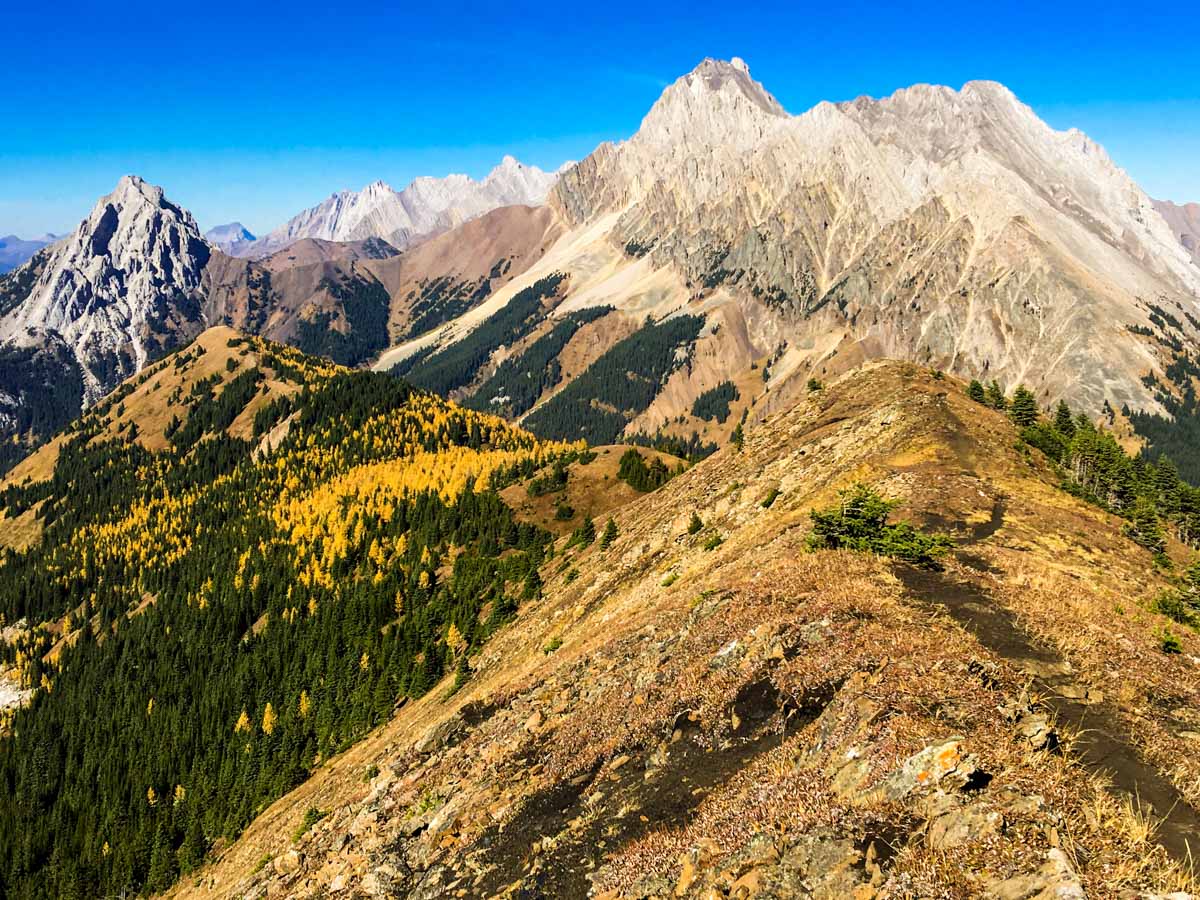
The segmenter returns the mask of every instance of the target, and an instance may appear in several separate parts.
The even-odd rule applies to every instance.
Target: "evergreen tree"
[[[1141,499],[1134,505],[1130,516],[1130,520],[1125,527],[1126,534],[1133,540],[1159,557],[1165,553],[1166,543],[1157,512],[1153,503],[1147,499]]]
[[[996,380],[992,380],[986,390],[986,404],[994,409],[1004,411],[1007,406],[1007,402],[1004,393],[999,384]]]
[[[1038,419],[1038,409],[1035,396],[1023,385],[1019,385],[1014,392],[1009,414],[1013,422],[1019,427],[1025,427],[1033,425]]]
[[[982,384],[976,379],[972,379],[968,386],[967,391],[968,397],[974,401],[981,404],[985,403],[985,390]]]
[[[740,421],[735,428],[731,436],[731,442],[736,449],[740,452],[742,451],[744,444],[744,433],[742,424]]]
[[[1057,406],[1055,414],[1054,425],[1057,431],[1065,438],[1069,441],[1074,435],[1076,430],[1075,423],[1070,408],[1065,400],[1060,400]]]
[[[600,545],[601,549],[607,549],[618,536],[618,530],[614,519],[610,517],[607,522],[600,539]]]

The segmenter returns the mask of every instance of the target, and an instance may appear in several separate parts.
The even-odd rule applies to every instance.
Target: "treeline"
[[[1097,428],[1086,415],[1074,415],[1066,402],[1061,400],[1051,416],[1043,415],[1032,393],[1020,385],[1009,399],[998,390],[985,390],[981,398],[979,382],[972,382],[967,392],[976,400],[1006,411],[1019,429],[1024,442],[1038,449],[1058,467],[1064,489],[1127,520],[1126,533],[1165,562],[1165,534],[1169,532],[1182,542],[1195,546],[1200,545],[1200,490],[1184,481],[1170,458],[1162,457],[1156,462],[1126,453],[1110,432]]]
[[[8,395],[0,400],[0,418],[4,419],[4,429],[0,433],[0,477],[26,456],[31,448],[39,445],[80,414],[85,383],[82,370],[65,344],[56,343],[44,348],[0,345],[0,394]]]
[[[534,406],[543,393],[561,382],[561,365],[557,357],[569,341],[583,325],[607,315],[613,308],[608,305],[572,312],[558,321],[548,333],[534,342],[520,356],[507,358],[464,405],[478,410],[492,412],[512,418],[522,415]]]
[[[692,415],[707,421],[714,420],[723,425],[730,415],[730,404],[738,400],[740,395],[735,385],[730,381],[726,380],[699,395],[694,402],[691,410]]]
[[[326,290],[339,305],[344,325],[339,329],[334,313],[319,311],[310,319],[300,318],[294,343],[302,352],[325,357],[341,365],[356,366],[372,358],[389,345],[388,324],[390,297],[385,287],[377,279],[354,272],[348,275],[323,278],[317,291]]]
[[[623,436],[626,442],[656,450],[679,458],[691,463],[697,462],[717,451],[718,445],[714,442],[703,440],[695,429],[689,437],[683,437],[665,433],[660,430],[651,435],[643,432]]]
[[[642,454],[631,447],[622,456],[619,462],[618,477],[639,492],[650,492],[660,487],[676,475],[681,474],[684,470],[682,463],[674,470],[669,469],[659,457],[654,457],[648,465]]]
[[[488,275],[474,282],[460,280],[451,275],[446,275],[430,280],[423,279],[417,288],[410,291],[406,299],[410,306],[410,321],[404,335],[405,340],[414,338],[455,318],[482,302],[491,292],[491,280],[501,276],[507,269],[507,260],[496,264]]]
[[[100,439],[100,416],[86,416],[65,443],[50,481],[7,489],[0,501],[12,511],[42,502],[43,538],[27,551],[6,550],[0,563],[0,617],[54,623],[57,635],[40,628],[3,651],[37,693],[28,707],[15,711],[0,757],[0,897],[84,897],[160,891],[199,864],[215,839],[235,836],[264,806],[305,778],[312,767],[387,718],[400,697],[422,695],[450,670],[468,678],[473,651],[540,588],[537,570],[550,536],[516,520],[490,485],[552,461],[567,448],[540,444],[500,420],[450,406],[385,375],[366,373],[328,375],[279,349],[259,359],[278,359],[306,377],[294,400],[273,404],[257,426],[265,430],[284,415],[295,415],[288,436],[268,458],[251,459],[251,444],[215,431],[228,414],[197,411],[243,390],[203,397],[188,416],[209,428],[186,448],[153,453],[126,439]],[[43,652],[64,630],[73,635],[53,662]]]
[[[680,364],[679,350],[692,346],[704,324],[703,316],[682,315],[647,325],[613,346],[583,373],[541,407],[529,415],[524,424],[540,436],[561,440],[585,440],[594,446],[616,442],[630,420],[649,406],[669,374]]]
[[[1146,382],[1155,392],[1155,396],[1171,418],[1148,413],[1130,411],[1127,407],[1123,409],[1137,432],[1147,440],[1145,454],[1151,461],[1167,457],[1177,464],[1182,478],[1194,484],[1200,484],[1200,404],[1197,399],[1194,384],[1200,377],[1200,365],[1190,354],[1180,354],[1165,370],[1166,377],[1175,390],[1170,390],[1152,375],[1146,376]]]
[[[415,385],[443,396],[470,383],[499,347],[510,345],[530,333],[540,320],[544,301],[556,294],[565,276],[555,273],[539,280],[531,286],[519,292],[503,307],[462,339],[439,351],[428,354],[417,354],[393,368],[393,374],[402,376]]]

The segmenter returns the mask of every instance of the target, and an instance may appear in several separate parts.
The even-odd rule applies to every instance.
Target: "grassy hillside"
[[[496,418],[466,411],[385,375],[352,372],[277,345],[218,329],[124,385],[11,475],[0,495],[0,532],[11,523],[36,521],[37,532],[0,556],[0,625],[11,626],[1,652],[35,694],[27,705],[7,714],[0,777],[0,896],[86,897],[163,888],[198,865],[215,841],[233,837],[269,802],[304,780],[314,767],[387,719],[398,701],[421,696],[450,671],[460,684],[471,676],[467,659],[541,587],[536,573],[551,535],[516,519],[495,491],[576,448],[538,440]]]
[[[1199,636],[1158,610],[1191,553],[1168,535],[1161,562],[1127,530],[1128,520],[1062,488],[1064,471],[1023,440],[1011,419],[968,398],[964,385],[912,365],[872,364],[807,395],[795,408],[747,429],[741,448],[727,446],[657,490],[613,510],[615,536],[590,542],[565,533],[540,570],[544,591],[474,659],[472,681],[449,698],[450,677],[272,806],[212,864],[176,887],[178,897],[325,896],[336,891],[408,895],[603,897],[821,896],[832,897],[1119,896],[1196,887],[1184,868],[1200,822],[1200,768],[1196,755]],[[859,482],[898,502],[877,539],[845,542],[899,553],[915,533],[949,535],[952,548],[929,568],[854,549],[813,549],[813,509],[827,534],[849,526],[842,491]]]

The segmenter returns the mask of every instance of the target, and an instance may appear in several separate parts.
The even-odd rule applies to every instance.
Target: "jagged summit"
[[[115,381],[139,370],[149,358],[199,330],[201,316],[198,303],[202,272],[212,253],[191,214],[167,199],[162,189],[133,174],[122,177],[112,192],[99,200],[90,215],[66,238],[29,263],[18,284],[27,286],[20,296],[7,297],[0,307],[8,311],[0,321],[0,341],[12,341],[25,332],[54,335],[70,347],[83,371],[86,404],[97,400]]]
[[[1136,336],[1149,326],[1146,302],[1156,296],[1194,303],[1200,295],[1200,272],[1181,238],[1186,227],[1169,228],[1145,194],[1095,143],[1078,131],[1054,131],[1001,83],[970,81],[960,89],[918,84],[883,98],[821,103],[793,117],[752,77],[744,63],[707,59],[664,91],[631,140],[603,146],[561,178],[551,202],[572,223],[584,227],[612,213],[611,243],[649,254],[649,267],[679,273],[678,305],[708,292],[737,306],[755,354],[787,351],[797,368],[875,356],[929,359],[968,376],[1031,381],[1048,397],[1067,396],[1083,408],[1160,408],[1142,376],[1170,364]]]
[[[785,119],[788,114],[778,102],[762,85],[751,78],[748,66],[739,58],[729,62],[706,57],[694,70],[667,87],[644,119],[634,140],[654,145],[685,144],[724,144],[736,147],[755,142],[779,119]]]
[[[542,203],[559,175],[521,164],[513,156],[507,156],[480,182],[462,174],[451,174],[442,178],[419,176],[400,192],[380,179],[357,191],[343,191],[333,194],[321,204],[302,212],[264,237],[237,250],[239,256],[262,257],[278,251],[303,238],[342,242],[380,238],[401,249],[501,206]]]

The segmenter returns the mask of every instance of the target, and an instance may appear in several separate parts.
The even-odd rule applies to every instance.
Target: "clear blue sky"
[[[1200,201],[1200,28],[1186,5],[1081,3],[910,5],[899,3],[762,4],[681,2],[514,4],[287,3],[44,3],[10,0],[0,12],[0,234],[29,235],[72,228],[123,173],[133,172],[161,185],[207,227],[237,218],[260,234],[332,192],[382,178],[399,187],[418,174],[485,174],[505,151],[545,168],[588,154],[600,140],[627,138],[665,85],[706,57],[743,56],[756,76],[793,113],[822,101],[882,95],[918,81],[952,85],[979,78],[1003,81],[1055,128],[1080,127],[1103,145],[1152,196]]]

